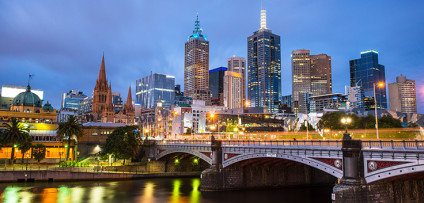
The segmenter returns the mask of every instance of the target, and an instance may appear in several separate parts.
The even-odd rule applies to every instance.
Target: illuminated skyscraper
[[[200,22],[197,17],[195,23],[195,27],[193,33],[187,40],[185,44],[185,53],[184,86],[184,96],[192,97],[193,100],[201,100],[205,101],[206,105],[210,105],[211,101],[210,97],[209,84],[209,43],[206,36],[202,34],[202,30],[200,27]]]
[[[242,78],[242,89],[241,87],[242,92],[241,93],[243,103],[246,99],[246,59],[242,57],[237,57],[234,55],[233,57],[229,58],[228,59],[228,71],[230,71],[235,72],[240,74]]]
[[[361,52],[361,58],[350,61],[350,79],[351,87],[360,86],[363,88],[365,99],[374,99],[374,89],[373,85],[377,84],[381,82],[385,83],[385,67],[379,64],[378,59],[378,52],[373,50]],[[382,88],[376,87],[376,99],[378,104],[376,108],[383,109],[387,108],[386,89],[387,84]]]
[[[406,77],[401,75],[401,76],[396,77],[396,83],[392,83],[388,85],[389,93],[389,98],[390,110],[391,110],[404,113],[417,113],[416,92],[415,80],[407,79],[406,78]]]
[[[273,32],[266,27],[266,10],[261,10],[261,25],[260,29],[247,39],[248,45],[248,68],[247,72],[248,78],[248,99],[250,102],[250,106],[255,107],[263,107],[272,112],[278,112],[278,107],[280,102],[281,92],[281,65],[280,42],[280,36],[272,33]]]
[[[304,113],[308,113],[310,112],[301,111],[299,110],[304,103],[299,103],[299,94],[302,93],[303,94],[308,93],[312,96],[317,96],[325,94],[332,94],[331,57],[325,54],[314,55],[310,55],[310,50],[301,50],[294,50],[292,53],[292,82],[293,108],[294,112]],[[308,109],[306,108],[302,108],[303,110]],[[302,97],[305,98],[310,98],[308,97]]]

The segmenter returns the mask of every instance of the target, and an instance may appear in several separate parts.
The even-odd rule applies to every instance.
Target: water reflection
[[[30,203],[47,202],[75,203],[90,202],[96,203],[107,202],[141,202],[145,203],[164,202],[170,202],[174,203],[187,202],[193,203],[202,202],[227,202],[231,203],[238,202],[254,203],[261,202],[329,202],[332,186],[317,188],[290,188],[270,190],[231,191],[218,193],[210,192],[199,192],[200,182],[200,178],[180,178],[176,179],[168,178],[161,179],[140,180],[128,181],[73,182],[61,183],[26,183],[0,184],[0,202],[10,203],[15,202],[26,202]]]

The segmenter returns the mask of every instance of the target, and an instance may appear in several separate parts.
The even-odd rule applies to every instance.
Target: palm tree
[[[63,123],[60,123],[57,132],[57,138],[63,141],[64,139],[68,139],[68,141],[66,159],[68,162],[69,158],[70,146],[72,137],[75,137],[76,139],[80,138],[83,134],[82,124],[81,126],[80,122],[79,124],[75,116],[71,115],[70,114],[67,121]]]
[[[25,153],[31,149],[32,145],[32,137],[30,136],[28,136],[26,140],[18,146],[18,149],[21,150],[22,156],[22,160],[21,162],[23,165],[24,161],[24,157]]]
[[[12,118],[10,123],[5,123],[3,124],[5,128],[1,141],[2,144],[7,145],[12,147],[11,158],[11,163],[13,166],[14,160],[15,148],[17,144],[19,144],[23,143],[28,139],[29,135],[29,131],[28,129],[23,127],[23,126],[19,121],[18,119],[14,118]]]

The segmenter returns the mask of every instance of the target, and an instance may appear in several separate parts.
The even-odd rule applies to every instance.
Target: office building
[[[175,87],[175,97],[179,96],[183,96],[183,92],[181,92],[181,86],[178,84],[176,84]]]
[[[417,113],[417,109],[416,92],[415,80],[408,79],[407,80],[405,76],[399,75],[401,76],[396,77],[396,82],[388,85],[389,93],[389,100],[390,110],[398,112],[407,113]]]
[[[210,103],[209,80],[209,43],[206,36],[202,34],[202,30],[200,27],[200,22],[197,15],[197,18],[195,22],[195,27],[191,36],[190,35],[185,44],[184,79],[184,96],[190,97],[194,100],[201,100],[205,101],[208,106]]]
[[[79,106],[82,100],[86,98],[87,96],[81,92],[77,90],[70,90],[69,92],[65,93],[62,94],[62,104],[61,109],[63,109],[74,110],[74,111],[79,109]]]
[[[229,58],[228,59],[228,71],[230,71],[235,72],[240,74],[242,78],[242,89],[241,87],[242,93],[242,99],[243,103],[245,102],[246,98],[246,77],[247,79],[246,72],[246,59],[242,57],[236,57],[234,54],[233,57]]]
[[[361,86],[365,97],[367,97],[369,101],[373,100],[374,96],[374,86],[380,83],[385,83],[385,67],[379,63],[378,58],[378,52],[373,50],[361,52],[361,58],[350,61],[350,79],[351,87]],[[382,109],[387,108],[386,89],[386,85],[383,87],[375,87],[376,91],[377,108]]]
[[[310,98],[311,112],[324,112],[324,109],[338,109],[346,106],[347,99],[347,95],[342,94],[338,93],[333,93],[335,94],[328,94],[315,96],[311,96]]]
[[[242,75],[240,73],[229,71],[225,71],[224,80],[224,89],[223,93],[224,105],[227,108],[231,109],[238,108],[242,108],[243,106],[243,99],[242,92],[243,84],[242,86],[243,79]]]
[[[212,105],[223,106],[224,104],[223,94],[224,86],[224,75],[228,68],[224,67],[218,67],[220,68],[213,69],[209,71],[209,87],[211,95],[211,99]]]
[[[164,108],[170,108],[174,104],[175,94],[175,77],[170,75],[155,73],[150,75],[136,81],[136,103],[138,103],[144,108],[154,109],[160,99]]]
[[[278,112],[278,107],[280,102],[281,92],[281,65],[280,42],[280,37],[267,28],[266,23],[266,10],[261,10],[261,20],[260,29],[254,32],[255,33],[247,38],[248,46],[248,68],[247,73],[248,77],[247,82],[248,80],[248,98],[251,107],[263,107],[272,112]]]
[[[303,92],[303,93],[307,92],[312,94],[313,96],[317,96],[332,93],[332,87],[331,64],[331,57],[325,54],[314,55],[310,55],[310,50],[294,50],[292,53],[292,82],[293,108],[296,112],[299,107],[299,93]]]

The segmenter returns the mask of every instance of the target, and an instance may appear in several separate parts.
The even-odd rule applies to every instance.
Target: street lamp
[[[348,133],[348,130],[347,125],[351,123],[352,121],[353,120],[349,117],[344,118],[344,116],[341,120],[341,124],[342,122],[345,126],[346,131],[345,132],[343,138],[343,140],[349,139],[348,140],[352,139]]]
[[[379,139],[378,124],[377,107],[378,102],[377,104],[376,93],[376,86],[380,87],[378,88],[383,88],[385,84],[382,82],[380,82],[376,84],[374,83],[373,82],[374,98],[374,103],[375,115],[376,125],[375,123],[376,130],[377,140]]]

